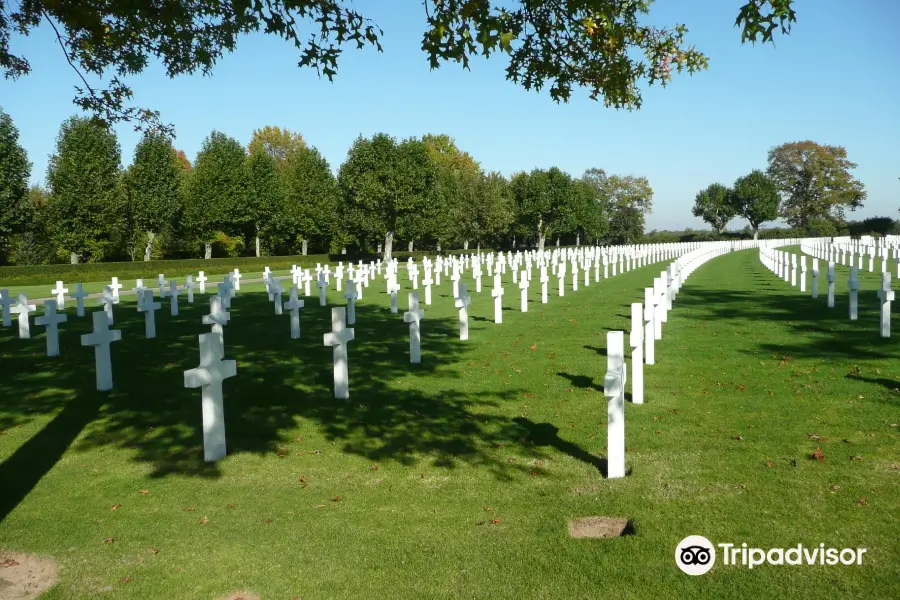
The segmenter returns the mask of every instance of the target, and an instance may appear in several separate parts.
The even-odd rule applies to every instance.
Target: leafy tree
[[[779,213],[779,195],[775,182],[760,170],[754,170],[749,174],[739,178],[734,182],[732,199],[737,215],[742,217],[749,222],[754,240],[758,239],[760,225],[765,222],[777,220]]]
[[[609,222],[602,199],[598,190],[588,182],[581,179],[573,181],[573,199],[575,207],[574,219],[576,238],[576,244],[581,244],[581,236],[583,233],[585,241],[590,242],[605,237],[609,230]]]
[[[460,150],[449,135],[424,135],[422,141],[436,169],[435,198],[427,204],[427,212],[423,216],[423,225],[426,237],[434,238],[438,243],[461,240],[467,250],[470,240],[477,239],[480,224],[473,209],[476,182],[481,173],[479,165],[468,153]]]
[[[261,257],[261,241],[263,237],[270,241],[275,237],[275,233],[279,227],[279,220],[283,217],[284,192],[275,157],[266,152],[264,148],[257,146],[250,151],[247,163],[249,189],[246,205],[251,236],[255,242],[255,256]]]
[[[133,93],[124,80],[130,75],[143,72],[152,57],[159,58],[169,76],[210,72],[224,53],[233,51],[243,34],[260,31],[281,37],[300,50],[299,67],[311,66],[331,81],[337,70],[337,62],[345,44],[381,49],[382,30],[354,9],[349,0],[273,0],[269,2],[221,2],[214,0],[169,0],[162,11],[156,5],[125,0],[107,0],[103,2],[49,2],[25,1],[0,12],[0,65],[12,79],[31,72],[27,59],[11,50],[10,42],[20,40],[45,20],[52,28],[58,44],[84,84],[76,89],[76,104],[110,122],[130,120],[160,126],[158,112],[127,105]],[[425,0],[424,5],[427,26],[421,45],[432,68],[451,60],[468,68],[470,56],[505,53],[509,60],[505,77],[527,89],[541,90],[549,83],[551,98],[567,102],[574,87],[588,88],[590,97],[617,108],[640,108],[642,82],[666,84],[674,71],[692,73],[707,67],[707,57],[685,42],[686,26],[666,28],[645,24],[651,1],[625,2],[618,0],[519,0],[515,2],[444,0]],[[796,19],[792,0],[749,0],[741,9],[734,24],[741,28],[741,42],[771,41],[773,32],[788,32]],[[107,90],[95,90],[84,77],[112,74]],[[318,34],[304,40],[303,21],[316,24]]]
[[[240,234],[249,220],[248,203],[250,188],[245,149],[237,140],[214,130],[203,142],[188,180],[188,189],[184,211],[184,220],[194,238],[205,246],[204,258],[211,258],[212,244],[220,231],[230,235]]]
[[[28,215],[21,233],[16,237],[13,261],[16,265],[36,265],[54,262],[57,253],[50,239],[49,228],[51,200],[49,191],[39,186],[32,186],[27,193],[26,199]]]
[[[124,184],[127,196],[128,209],[133,225],[144,243],[143,254],[143,261],[151,260],[157,236],[171,231],[180,212],[183,199],[183,192],[182,188],[184,165],[168,136],[157,131],[147,131],[136,147],[133,164],[124,173]]]
[[[368,139],[360,137],[355,141],[339,171],[338,182],[346,204],[350,228],[361,242],[373,236],[384,238],[384,261],[390,260],[394,238],[414,239],[421,233],[421,217],[428,198],[433,192],[435,174],[433,165],[424,144],[415,140],[407,140],[400,144],[387,134],[379,133]]]
[[[27,196],[31,165],[24,149],[18,142],[19,133],[10,116],[0,108],[0,265],[5,261],[9,251],[9,244],[12,236],[23,231],[29,215]]]
[[[183,150],[179,149],[176,153],[176,156],[182,167],[183,171],[191,171],[193,167],[190,161]]]
[[[543,251],[547,237],[566,230],[571,220],[571,202],[573,182],[571,176],[555,167],[548,170],[535,169],[529,174],[522,173],[514,176],[511,184],[516,204],[516,210],[519,222],[528,227],[536,238],[539,253]]]
[[[475,181],[471,204],[467,216],[472,220],[466,223],[473,240],[480,244],[485,244],[505,233],[513,222],[515,217],[515,204],[510,183],[499,173],[479,173]]]
[[[290,154],[305,147],[305,142],[301,134],[292,132],[287,129],[282,129],[276,126],[266,126],[261,129],[254,130],[251,140],[248,146],[248,150],[251,155],[256,151],[262,151],[274,159],[278,167],[284,166]]]
[[[732,197],[732,191],[722,184],[714,183],[699,192],[696,196],[692,214],[712,226],[719,235],[723,233],[727,225],[734,217],[736,213],[736,207]]]
[[[315,147],[305,146],[291,152],[288,156],[283,173],[285,178],[286,185],[283,223],[290,228],[291,233],[301,244],[304,254],[310,240],[324,241],[331,240],[336,244],[330,251],[338,251],[348,242],[342,234],[345,224],[340,221],[341,215],[339,209],[341,194],[336,180],[327,161]]]
[[[124,226],[122,218],[124,201],[120,181],[121,157],[119,144],[115,134],[106,125],[93,118],[72,117],[62,124],[56,143],[56,153],[49,158],[47,181],[52,193],[51,214],[51,238],[61,256],[68,254],[73,265],[83,259],[98,261],[111,251]]]
[[[608,215],[608,226],[607,241],[611,244],[628,244],[635,243],[643,237],[646,214],[652,213],[652,201],[653,191],[646,177],[607,175],[603,169],[592,168],[586,171],[582,179],[597,190],[606,215]]]
[[[782,197],[782,215],[789,224],[796,227],[806,227],[811,219],[843,218],[845,208],[852,210],[862,207],[866,194],[863,184],[849,172],[858,165],[849,161],[845,147],[822,145],[809,141],[803,141],[784,144],[770,150],[768,154],[768,174],[774,181]]]

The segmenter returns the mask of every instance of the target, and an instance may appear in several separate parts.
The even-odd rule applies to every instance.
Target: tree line
[[[716,233],[722,234],[732,218],[739,217],[746,219],[756,240],[761,224],[781,218],[802,235],[818,236],[837,236],[848,227],[844,219],[846,209],[854,210],[862,207],[867,195],[863,184],[850,173],[857,165],[848,160],[846,149],[840,146],[821,145],[811,141],[803,141],[783,144],[769,150],[767,171],[757,169],[737,179],[731,187],[716,182],[697,193],[692,213],[710,225]]]
[[[517,173],[510,178],[486,170],[446,134],[398,140],[384,133],[355,139],[336,175],[320,152],[295,132],[270,126],[255,130],[248,146],[217,130],[208,135],[192,163],[163,130],[146,130],[136,147],[131,166],[122,169],[121,148],[115,133],[101,119],[74,116],[62,123],[48,167],[45,186],[28,187],[31,167],[11,117],[0,109],[0,264],[35,264],[223,256],[304,254],[314,251],[391,254],[396,243],[405,241],[409,250],[476,247],[543,248],[547,242],[629,244],[641,239],[654,194],[646,177],[609,175],[601,169],[590,169],[577,178],[556,167]]]

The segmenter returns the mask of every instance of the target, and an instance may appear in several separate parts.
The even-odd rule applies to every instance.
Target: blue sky
[[[647,19],[657,25],[687,24],[689,42],[709,56],[709,70],[693,76],[679,75],[668,87],[647,89],[640,112],[615,111],[587,98],[587,92],[577,91],[569,104],[556,105],[546,92],[529,92],[504,79],[504,56],[473,60],[471,73],[452,63],[432,72],[420,47],[425,24],[421,2],[361,0],[354,5],[384,29],[383,51],[347,49],[334,82],[319,79],[312,69],[297,69],[298,51],[281,40],[261,35],[242,38],[235,53],[223,58],[211,77],[187,76],[169,80],[157,64],[131,80],[137,104],[156,109],[178,129],[176,144],[193,160],[204,138],[215,128],[247,144],[254,129],[271,124],[297,131],[322,152],[336,172],[354,138],[384,131],[399,138],[446,132],[487,169],[505,173],[557,166],[577,176],[596,166],[614,174],[647,176],[654,191],[654,208],[647,229],[707,228],[689,213],[696,192],[713,182],[728,183],[755,168],[765,168],[767,151],[780,143],[810,139],[819,143],[844,146],[869,194],[864,208],[849,217],[896,216],[900,203],[900,66],[900,3],[896,0],[796,0],[798,20],[791,35],[778,37],[775,47],[742,45],[733,23],[744,0],[657,0]],[[3,81],[0,105],[13,117],[33,166],[32,183],[43,183],[60,123],[78,110],[71,102],[76,79],[46,26],[27,38],[14,38],[13,49],[29,58],[35,72],[19,81]],[[117,127],[125,166],[130,163],[138,136],[129,125]]]

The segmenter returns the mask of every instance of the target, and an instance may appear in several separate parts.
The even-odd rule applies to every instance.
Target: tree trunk
[[[408,244],[408,252],[412,253],[414,250],[414,242],[412,241],[411,240]]]
[[[753,229],[753,239],[754,241],[758,240],[759,231],[758,226]]]
[[[392,246],[394,237],[394,232],[388,231],[385,236],[385,245],[383,257],[383,262],[389,262],[391,259]]]
[[[439,241],[436,246],[436,250],[439,254],[441,251],[441,245]]]
[[[512,248],[515,249],[516,247],[516,239],[515,234],[512,239]]]
[[[307,256],[308,247],[308,243],[306,239],[301,240],[301,252],[303,256]]]
[[[70,255],[70,264],[79,264],[80,262],[80,258],[77,252],[71,252]]]
[[[262,257],[261,256],[261,242],[258,229],[257,227],[257,234],[255,237],[255,256],[258,258]]]
[[[211,259],[212,257],[212,243],[205,243],[204,255],[204,259]]]
[[[580,246],[580,232],[579,232],[577,233],[576,234],[576,246]]]
[[[144,251],[144,256],[143,260],[146,262],[152,260],[152,250],[156,235],[153,231],[147,231],[147,242]]]
[[[539,253],[543,253],[545,245],[545,241],[546,239],[545,237],[542,233],[538,238],[538,251]]]
[[[556,248],[559,248],[560,246],[560,239],[558,236],[556,239]]]
[[[466,239],[464,241],[464,250],[468,251],[469,247],[469,241],[470,240]]]

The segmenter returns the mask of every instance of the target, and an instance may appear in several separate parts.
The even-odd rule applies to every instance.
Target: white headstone
[[[345,327],[345,307],[333,307],[332,312],[332,332],[324,334],[324,345],[333,347],[334,379],[334,398],[339,399],[349,399],[349,377],[347,344],[355,338],[354,329]]]
[[[502,285],[501,274],[497,272],[494,276],[494,286],[492,292],[491,292],[494,299],[494,313],[495,323],[502,323],[502,298],[504,291]]]
[[[168,292],[170,300],[170,312],[171,316],[179,316],[179,310],[178,297],[180,293],[175,279],[172,279],[170,282],[169,292]]]
[[[468,340],[468,307],[470,304],[471,300],[467,293],[466,283],[459,283],[459,296],[455,300],[455,306],[458,311],[460,334],[460,340]]]
[[[851,321],[856,321],[858,318],[858,293],[859,289],[858,268],[859,267],[853,266],[850,269],[850,274],[848,280],[849,302],[849,317]]]
[[[281,283],[281,277],[272,277],[272,284],[270,289],[273,299],[275,315],[283,315],[283,306],[282,295],[285,290]]]
[[[0,289],[0,313],[2,313],[2,325],[6,327],[11,327],[11,313],[10,308],[14,303],[9,294],[8,289]]]
[[[59,310],[64,309],[65,305],[65,295],[69,292],[68,288],[63,288],[63,281],[56,281],[56,286],[50,292],[56,295],[56,305]]]
[[[98,303],[103,304],[103,308],[107,315],[111,326],[114,322],[113,309],[115,302],[111,288],[106,286],[101,297],[98,299]]]
[[[161,302],[154,302],[154,293],[152,289],[148,289],[142,294],[138,310],[144,313],[145,317],[145,335],[146,339],[154,339],[156,336],[155,315],[155,311],[161,309]]]
[[[426,270],[424,278],[422,282],[424,287],[425,293],[425,305],[430,307],[431,303],[431,287],[434,282],[432,278],[431,270]]]
[[[92,312],[93,333],[81,335],[81,346],[94,346],[97,391],[110,391],[113,387],[113,383],[110,344],[122,340],[121,330],[109,330],[111,324],[108,314],[101,310]]]
[[[186,275],[186,282],[184,287],[187,293],[187,302],[191,305],[194,301],[194,289],[195,285],[191,274]]]
[[[234,268],[232,276],[232,280],[234,284],[234,291],[240,291],[240,280],[242,279],[243,275],[240,273],[238,268]]]
[[[607,474],[608,478],[620,478],[625,476],[625,413],[624,400],[626,381],[626,371],[624,357],[624,333],[620,331],[609,331],[607,335],[607,370],[604,380],[604,394],[608,401],[608,425]]]
[[[112,277],[110,286],[109,286],[112,291],[115,303],[118,304],[120,300],[119,290],[123,288],[123,285],[118,282],[118,277]]]
[[[35,319],[35,325],[46,326],[46,351],[48,357],[52,357],[59,356],[59,336],[58,325],[67,321],[67,315],[58,313],[56,300],[48,299],[43,303],[44,314]]]
[[[221,296],[217,295],[210,298],[210,314],[201,316],[203,325],[212,325],[211,331],[219,337],[221,341],[220,345],[223,350],[222,358],[224,355],[224,327],[228,322],[230,318],[230,313],[226,310],[225,301]]]
[[[528,312],[528,291],[529,283],[526,272],[522,270],[519,283],[520,292],[521,312]]]
[[[424,310],[419,308],[418,292],[410,292],[408,295],[408,311],[403,314],[404,322],[409,323],[410,343],[410,363],[417,364],[421,363],[421,321],[424,317]]]
[[[208,279],[205,275],[203,271],[199,271],[197,282],[199,285],[199,290],[201,294],[205,294],[206,292],[205,284]]]
[[[227,452],[226,445],[223,399],[223,380],[236,376],[236,360],[223,360],[224,350],[221,344],[221,338],[213,333],[199,334],[200,363],[197,368],[184,371],[184,388],[201,388],[204,458],[205,462],[215,462],[225,457]]]
[[[29,304],[26,295],[19,293],[17,299],[17,303],[12,307],[11,312],[17,315],[19,339],[28,339],[31,337],[30,330],[30,313],[36,311],[36,305]]]
[[[294,284],[290,289],[289,294],[289,300],[285,302],[283,306],[290,312],[291,339],[297,339],[300,337],[300,329],[299,310],[304,307],[304,301],[299,299],[299,288]]]
[[[880,332],[881,337],[886,338],[890,338],[891,314],[891,303],[894,299],[895,294],[891,288],[891,274],[888,272],[881,272],[881,285],[877,293],[881,302],[880,319],[881,323]]]
[[[812,277],[811,286],[812,290],[811,293],[813,298],[818,298],[819,294],[819,267],[818,258],[812,258]]]
[[[347,301],[347,307],[346,316],[348,325],[352,325],[355,324],[355,304],[357,297],[357,286],[355,281],[351,278],[348,281],[347,289],[343,296]]]
[[[632,377],[631,381],[632,397],[633,404],[644,404],[644,382],[643,371],[644,359],[643,355],[644,335],[643,304],[639,302],[631,304],[631,328],[629,342],[630,340],[632,363]]]
[[[655,364],[655,307],[654,303],[656,298],[653,288],[645,288],[644,313],[644,319],[645,363],[650,366]]]
[[[325,307],[327,303],[326,293],[328,285],[324,271],[319,272],[317,279],[317,287],[319,291],[319,298],[320,306]]]
[[[75,289],[74,293],[70,294],[71,297],[76,300],[76,315],[79,317],[83,317],[85,313],[84,308],[84,299],[88,297],[88,293],[84,291],[81,283],[76,283]]]
[[[827,275],[828,291],[827,307],[832,309],[835,305],[835,281],[836,283],[835,265],[833,262],[829,262]]]

